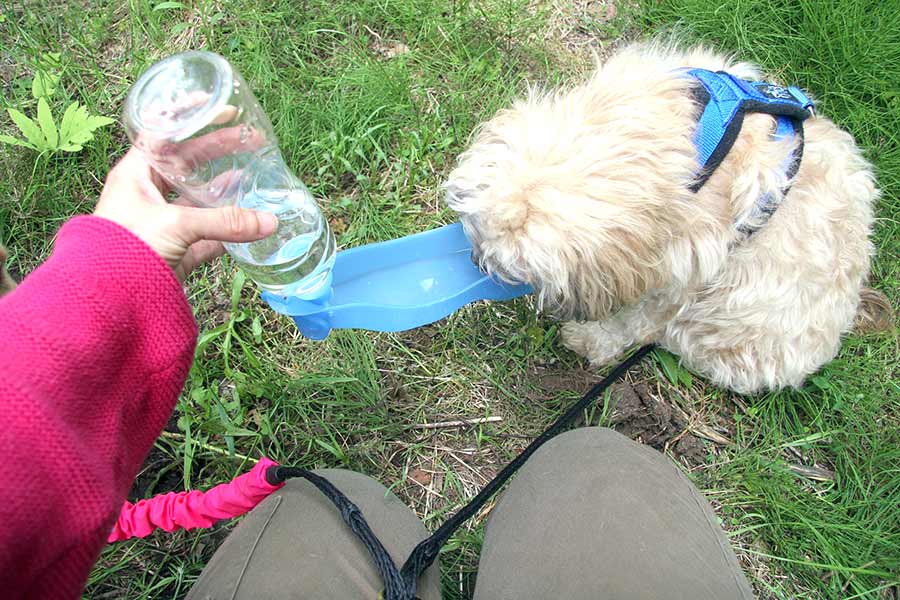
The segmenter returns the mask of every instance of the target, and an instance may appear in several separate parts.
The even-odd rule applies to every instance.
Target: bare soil
[[[611,395],[614,403],[610,417],[611,427],[632,439],[653,447],[661,451],[670,450],[676,458],[682,458],[690,465],[701,464],[705,462],[706,451],[702,441],[688,432],[685,420],[664,400],[653,395],[646,384],[640,383],[633,385],[627,382],[621,381],[612,386]]]

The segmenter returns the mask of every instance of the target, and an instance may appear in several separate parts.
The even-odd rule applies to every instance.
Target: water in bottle
[[[271,292],[308,298],[318,297],[325,291],[335,254],[335,241],[327,222],[308,190],[289,170],[283,160],[271,123],[239,73],[222,56],[204,51],[194,51],[173,56],[154,65],[143,74],[129,93],[123,117],[130,139],[179,195],[196,205],[210,207],[234,205],[273,213],[280,219],[277,231],[266,239],[247,244],[226,244],[226,250],[260,287]]]
[[[278,230],[267,238],[256,242],[240,244],[226,244],[226,249],[251,279],[257,282],[263,289],[286,296],[303,296],[313,294],[326,282],[334,261],[335,245],[327,222],[318,211],[309,210],[314,204],[305,186],[287,190],[281,188],[257,189],[250,193],[243,195],[239,203],[241,207],[273,213],[279,218]]]

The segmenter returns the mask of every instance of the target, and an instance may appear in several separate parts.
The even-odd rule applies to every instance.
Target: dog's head
[[[549,96],[535,94],[484,124],[444,186],[448,205],[458,212],[474,248],[475,257],[482,269],[509,282],[526,282],[534,287],[540,304],[561,317],[594,320],[640,298],[648,289],[662,284],[664,277],[663,250],[678,228],[684,227],[681,205],[688,203],[685,178],[696,164],[690,137],[694,117],[689,103],[684,102],[684,84],[644,82],[639,90],[607,90],[599,76],[579,88]],[[677,98],[680,110],[665,106]],[[647,100],[641,90],[659,94]]]

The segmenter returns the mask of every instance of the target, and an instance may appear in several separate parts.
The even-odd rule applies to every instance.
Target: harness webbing
[[[803,91],[794,86],[786,87],[764,82],[747,82],[724,72],[717,72],[701,69],[689,69],[682,71],[700,84],[696,89],[697,99],[704,107],[695,131],[694,140],[701,169],[691,187],[695,193],[705,184],[725,157],[739,135],[745,114],[752,112],[774,115],[777,121],[774,137],[779,139],[793,135],[801,136],[800,150],[802,154],[802,122],[812,114],[813,104]],[[789,165],[789,179],[795,174],[800,160],[795,157]]]
[[[483,506],[543,444],[560,433],[577,418],[579,414],[601,395],[609,386],[620,378],[654,348],[652,344],[641,348],[614,368],[605,378],[595,385],[499,473],[468,503],[444,523],[430,536],[418,544],[399,570],[378,538],[372,531],[358,507],[326,479],[307,470],[293,467],[275,466],[269,468],[266,474],[267,481],[275,486],[289,478],[298,477],[306,479],[319,489],[339,510],[342,518],[367,549],[385,585],[383,600],[415,600],[418,578],[433,563],[441,548],[455,531],[467,520],[476,514]]]

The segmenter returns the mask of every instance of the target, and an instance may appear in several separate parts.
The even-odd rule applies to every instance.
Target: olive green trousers
[[[725,535],[705,498],[668,458],[609,429],[591,428],[572,430],[546,443],[524,466],[505,491],[488,518],[474,595],[476,600],[585,599],[635,600],[639,599],[750,600],[753,594]],[[223,543],[188,596],[191,600],[282,599],[377,600],[384,586],[366,550],[341,519],[335,507],[306,480],[293,480],[256,507]],[[399,566],[427,532],[417,516],[379,483],[363,475],[343,470],[319,471],[361,508],[366,520]],[[435,564],[420,579],[417,592],[422,600],[441,599],[439,566]]]

